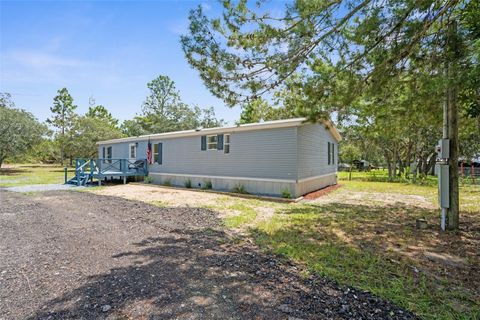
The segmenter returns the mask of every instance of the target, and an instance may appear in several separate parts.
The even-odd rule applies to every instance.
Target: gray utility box
[[[438,142],[437,149],[436,149],[438,156],[439,159],[448,159],[449,157],[450,142],[449,139],[440,139]]]
[[[439,188],[438,192],[439,200],[439,204],[441,208],[449,208],[449,165],[447,164],[437,164],[438,172],[438,184]]]

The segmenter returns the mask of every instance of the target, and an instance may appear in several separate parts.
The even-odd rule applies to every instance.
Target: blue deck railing
[[[146,159],[135,160],[125,159],[101,158],[92,158],[88,159],[82,158],[77,158],[75,161],[75,177],[68,181],[66,175],[65,177],[66,183],[69,182],[79,185],[84,185],[88,182],[91,182],[93,178],[100,180],[106,177],[112,177],[116,176],[125,178],[129,176],[146,176],[148,173],[148,167]]]

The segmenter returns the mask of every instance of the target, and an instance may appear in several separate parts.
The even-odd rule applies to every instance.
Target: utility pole
[[[443,110],[443,132],[442,139],[439,143],[439,203],[442,210],[441,215],[441,226],[442,230],[457,230],[459,227],[459,184],[458,161],[459,156],[458,143],[458,118],[457,95],[458,77],[457,62],[459,58],[459,51],[456,22],[453,20],[448,23],[447,29],[445,51],[445,65],[446,87],[445,98]]]

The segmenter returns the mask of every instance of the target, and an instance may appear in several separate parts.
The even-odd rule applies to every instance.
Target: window
[[[217,150],[217,135],[209,135],[211,136],[207,136],[207,149],[210,150]]]
[[[162,164],[162,148],[163,144],[162,143],[158,143],[153,145],[153,159],[154,163]]]
[[[230,136],[229,134],[225,134],[224,137],[224,152],[225,154],[230,153]]]
[[[330,142],[327,142],[327,149],[328,161],[328,165],[332,164],[331,163],[331,146]]]
[[[136,144],[134,143],[130,144],[129,145],[129,158],[132,159],[136,159]]]
[[[107,148],[103,147],[102,152],[102,158],[104,159],[106,155],[106,149]]]
[[[108,159],[112,159],[112,148],[111,146],[107,148],[107,157]],[[107,160],[107,162],[111,163],[111,160]]]

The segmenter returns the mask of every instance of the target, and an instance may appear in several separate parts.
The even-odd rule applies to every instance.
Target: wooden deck
[[[88,183],[92,183],[95,178],[100,186],[103,179],[117,177],[123,178],[124,183],[126,183],[126,178],[133,176],[146,176],[148,173],[148,167],[146,159],[141,160],[98,158],[94,158],[90,159],[76,159],[75,177],[69,180],[68,181],[66,173],[65,175],[65,183],[80,185],[85,185]]]

